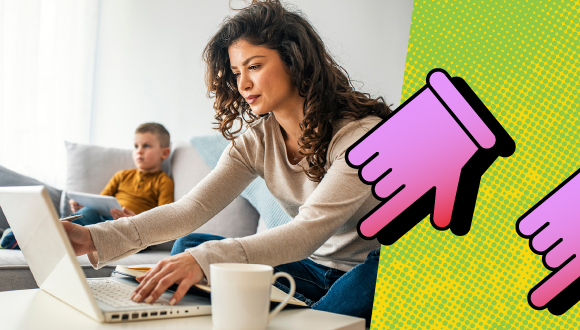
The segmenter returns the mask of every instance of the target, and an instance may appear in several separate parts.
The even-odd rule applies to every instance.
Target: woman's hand
[[[88,228],[66,221],[62,221],[63,228],[67,234],[72,245],[76,255],[78,256],[97,251],[93,241]]]
[[[202,280],[205,276],[201,268],[193,256],[187,252],[183,252],[164,259],[151,269],[144,275],[136,278],[140,283],[130,298],[137,302],[154,303],[169,287],[175,283],[179,284],[178,287],[170,301],[170,305],[174,305],[178,303],[188,291],[190,287]]]
[[[73,213],[75,213],[79,211],[79,210],[83,208],[83,206],[79,204],[75,201],[72,199],[70,199],[69,202],[69,204]]]
[[[123,207],[123,211],[115,209],[111,209],[111,216],[112,216],[114,220],[116,220],[123,217],[135,216],[136,214],[136,213],[129,209],[125,207]]]

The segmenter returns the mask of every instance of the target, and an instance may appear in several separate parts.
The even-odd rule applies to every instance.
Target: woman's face
[[[257,115],[262,115],[274,111],[281,113],[284,112],[293,111],[302,106],[302,101],[299,95],[298,90],[294,84],[288,69],[281,59],[277,51],[266,47],[253,45],[243,40],[239,40],[230,46],[228,50],[231,66],[231,70],[236,77],[238,90],[250,106],[253,113]]]

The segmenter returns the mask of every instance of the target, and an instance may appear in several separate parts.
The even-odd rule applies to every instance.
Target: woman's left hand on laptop
[[[170,305],[174,305],[178,303],[192,286],[202,280],[205,276],[203,270],[192,255],[187,252],[183,252],[164,259],[151,269],[144,275],[136,278],[140,283],[130,299],[139,302],[154,303],[168,288],[174,284],[178,284],[178,287],[170,301]]]

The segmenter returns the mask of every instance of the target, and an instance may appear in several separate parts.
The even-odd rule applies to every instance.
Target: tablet
[[[111,216],[110,209],[117,209],[122,211],[122,208],[118,201],[115,197],[111,196],[78,192],[67,192],[68,197],[72,199],[81,205],[87,207],[89,207],[95,210],[101,215],[109,217]]]

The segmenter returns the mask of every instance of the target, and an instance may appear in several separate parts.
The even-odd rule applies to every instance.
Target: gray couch
[[[131,156],[131,150],[126,150],[67,143],[67,175],[66,190],[99,193],[113,174],[119,170],[134,167]],[[164,169],[174,179],[176,201],[188,192],[212,170],[201,158],[199,154],[191,144],[186,142],[179,142],[173,145],[171,156],[164,165]],[[258,229],[259,214],[246,199],[239,197],[207,223],[195,231],[230,237],[240,237],[254,234]],[[33,288],[37,287],[25,259],[20,250],[0,250],[0,291]],[[169,255],[173,242],[167,242],[125,258],[98,270],[93,269],[85,255],[77,258],[87,277],[96,277],[109,276],[118,264],[127,265],[156,263]],[[35,180],[0,167],[0,186],[18,186],[43,184]],[[48,187],[52,200],[62,216],[70,214],[66,194],[52,187]],[[9,227],[0,211],[0,230]]]

